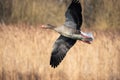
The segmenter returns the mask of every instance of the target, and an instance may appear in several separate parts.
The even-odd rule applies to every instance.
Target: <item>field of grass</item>
[[[49,30],[42,30],[39,25],[41,24],[48,23],[55,25],[59,25],[63,23],[65,19],[64,14],[67,7],[64,3],[59,4],[58,0],[0,0],[0,80],[120,80],[120,36],[119,38],[120,32],[120,9],[120,4],[119,6],[120,0],[80,0],[81,1],[83,12],[82,10],[83,20],[84,18],[82,27],[83,26],[82,30],[86,31],[90,31],[94,33],[95,39],[92,44],[87,44],[80,41],[77,41],[77,42],[70,50],[67,55],[59,66],[55,69],[51,68],[49,64],[52,47],[55,41],[59,36],[59,34],[53,31]],[[85,28],[89,28],[90,29],[85,29]]]
[[[51,68],[49,64],[51,52],[52,50],[52,46],[55,40],[58,38],[59,34],[53,31],[49,30],[43,30],[38,26],[31,26],[22,24],[20,25],[9,25],[1,24],[0,27],[0,80],[120,80],[120,36],[119,38],[120,32],[115,30],[114,31],[110,30],[103,31],[95,30],[90,30],[94,33],[95,39],[92,44],[87,44],[80,41],[77,41],[77,43],[70,50],[65,58],[60,65],[56,68],[55,69]]]
[[[57,25],[58,25],[64,22],[64,15],[68,5],[70,4],[71,0],[64,0],[62,1],[64,2],[60,4],[60,2],[58,2],[63,0],[61,0],[0,0],[0,22],[11,23],[25,23],[35,25],[35,24],[44,23],[51,23]],[[96,25],[97,28],[99,28],[99,27],[104,29],[111,28],[116,28],[120,29],[120,4],[119,6],[120,0],[111,0],[107,1],[103,0],[78,0],[81,2],[82,8],[82,13],[84,20],[85,27],[93,27]],[[108,25],[109,26],[99,26],[97,25],[101,25],[101,23],[104,23]],[[68,2],[67,6],[64,4],[65,2],[66,1]]]

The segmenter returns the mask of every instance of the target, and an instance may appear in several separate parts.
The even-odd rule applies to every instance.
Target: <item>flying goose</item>
[[[80,0],[72,0],[72,1],[65,13],[66,20],[64,24],[62,25],[63,26],[57,27],[50,24],[40,26],[45,29],[51,29],[59,33],[60,35],[59,37],[55,42],[53,46],[53,49],[51,54],[50,63],[51,67],[55,67],[54,68],[58,66],[63,59],[70,48],[75,44],[77,40],[80,40],[84,42],[90,43],[93,39],[93,38],[92,34],[83,33],[80,29],[80,28],[82,24],[82,10],[81,5],[79,1]]]

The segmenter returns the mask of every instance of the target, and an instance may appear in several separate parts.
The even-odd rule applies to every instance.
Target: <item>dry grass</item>
[[[51,68],[49,64],[50,57],[52,49],[52,45],[59,35],[59,34],[49,30],[41,30],[39,26],[36,27],[27,25],[8,25],[0,24],[0,80],[120,80],[120,59],[119,61],[120,55],[119,53],[120,49],[120,39],[119,34],[120,36],[120,31],[119,25],[120,25],[119,18],[120,20],[119,13],[120,15],[119,4],[119,0],[112,0],[108,1],[100,0],[102,1],[96,0],[97,1],[91,0],[79,0],[82,1],[84,22],[83,26],[85,26],[103,30],[110,28],[111,28],[111,30],[105,31],[92,30],[95,36],[95,38],[94,42],[90,45],[77,41],[77,42],[74,47],[70,50],[65,58],[59,66],[55,69]],[[8,20],[8,22],[12,22],[17,23],[22,22],[32,24],[47,23],[51,23],[55,25],[58,25],[64,22],[64,13],[66,8],[65,5],[55,5],[56,3],[52,0],[10,0],[0,0],[0,10],[1,8],[0,15],[0,21]],[[112,29],[116,29],[115,28],[119,29],[118,31],[112,31]],[[4,7],[5,4],[5,6],[2,11],[1,3]]]
[[[0,0],[0,22],[11,23],[18,23],[22,22],[25,23],[32,24],[47,23],[51,23],[57,25],[58,25],[64,22],[64,14],[67,8],[67,6],[65,6],[64,2],[60,5],[60,3],[56,1],[61,1],[59,0]],[[86,0],[80,0],[81,2],[83,11],[82,11],[84,19],[84,23],[86,27],[95,27],[99,28],[99,27],[104,29],[111,28],[116,28],[120,29],[120,10],[120,4],[119,6],[120,0]],[[108,26],[97,26],[99,25],[103,24],[102,23],[106,24]],[[64,0],[62,1],[68,1],[68,3],[72,2],[70,1],[72,0]]]
[[[58,24],[58,22],[63,22],[64,20],[65,5],[63,4],[61,7],[59,4],[58,5],[56,0],[0,0],[0,22],[11,23],[25,23],[32,24],[36,25],[34,24],[45,23],[49,23]]]
[[[118,0],[108,0],[110,1],[104,0],[84,0],[84,10],[83,12],[85,24],[87,27],[95,27],[95,24],[98,29],[100,27],[104,29],[111,28],[119,28],[120,30],[120,27],[118,27],[120,24],[120,18],[119,14],[120,16],[120,12],[119,8],[120,10],[120,4],[119,6],[120,1]],[[102,24],[104,23],[108,25],[109,26],[97,26]]]
[[[59,66],[55,69],[51,68],[49,64],[50,57],[53,43],[57,38],[60,35],[53,31],[47,30],[41,30],[39,26],[35,27],[26,25],[11,25],[7,26],[3,24],[1,25],[0,26],[0,80],[120,80],[120,59],[119,61],[120,56],[119,51],[120,53],[120,39],[119,35],[120,33],[116,31],[95,31],[93,30],[95,36],[95,40],[94,41],[91,45],[83,43],[79,41],[76,43],[74,47],[70,50],[65,58]]]

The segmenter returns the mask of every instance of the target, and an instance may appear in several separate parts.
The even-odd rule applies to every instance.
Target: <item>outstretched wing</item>
[[[68,51],[76,42],[77,41],[70,38],[60,35],[60,36],[56,41],[54,44],[53,50],[51,55],[50,64],[51,66],[55,68],[55,66],[56,68],[59,64],[63,59]]]
[[[72,1],[65,14],[66,20],[65,24],[63,25],[74,28],[78,30],[79,30],[81,25],[82,25],[82,13],[81,15],[82,10],[81,5],[79,1],[80,0],[72,0]]]

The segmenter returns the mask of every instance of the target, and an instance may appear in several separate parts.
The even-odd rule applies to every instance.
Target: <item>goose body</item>
[[[55,68],[56,67],[58,66],[61,61],[62,61],[66,54],[69,50],[76,42],[78,40],[80,40],[84,42],[90,43],[93,39],[93,38],[92,34],[89,34],[89,35],[85,33],[83,33],[80,29],[80,28],[82,24],[82,10],[81,5],[79,1],[80,0],[72,0],[72,1],[65,13],[66,20],[64,24],[62,26],[58,27],[48,24],[47,25],[43,25],[41,26],[42,28],[51,29],[59,33],[60,35],[59,37],[55,42],[53,46],[53,49],[51,55],[50,61],[50,65]]]

